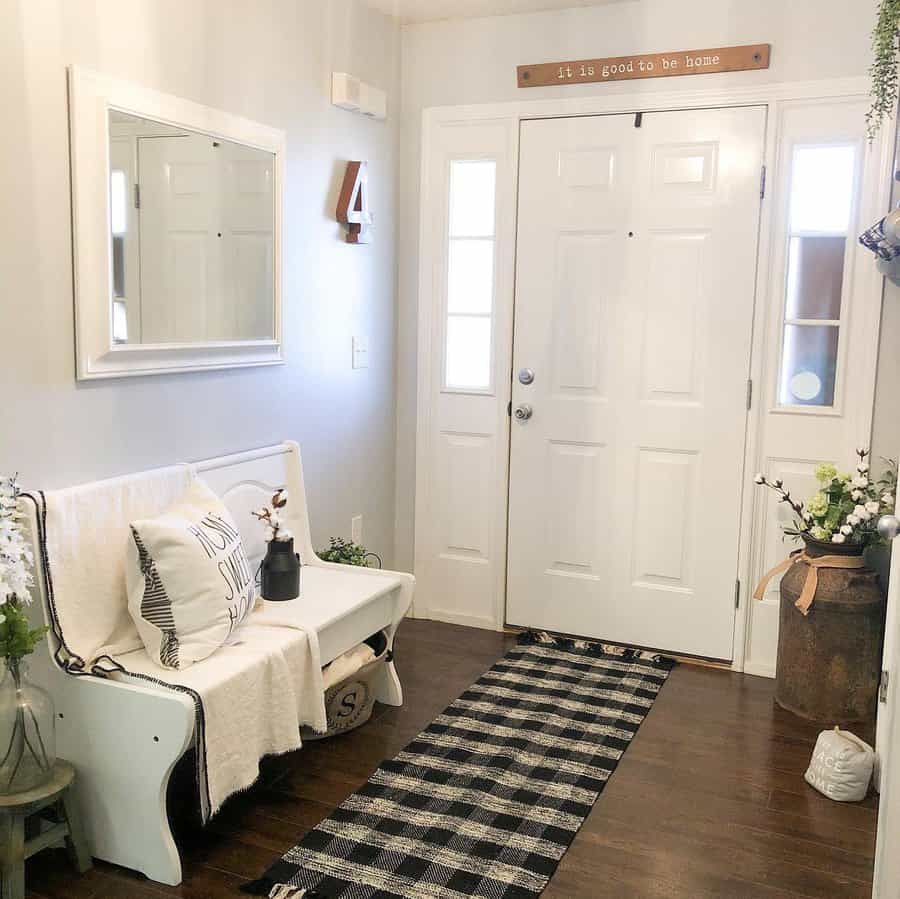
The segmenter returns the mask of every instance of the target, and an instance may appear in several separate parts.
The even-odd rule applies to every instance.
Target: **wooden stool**
[[[25,860],[40,850],[64,841],[73,864],[80,873],[87,871],[92,864],[71,789],[75,776],[74,768],[65,760],[57,760],[50,781],[32,790],[16,794],[0,796],[0,899],[25,899]],[[50,827],[41,829],[41,818],[28,819],[51,807],[56,813]],[[33,835],[26,839],[26,830]]]

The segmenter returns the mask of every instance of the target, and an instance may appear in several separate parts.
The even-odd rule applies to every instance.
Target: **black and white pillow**
[[[166,668],[182,669],[207,657],[225,643],[251,610],[255,601],[254,578],[237,526],[225,506],[210,488],[200,480],[195,480],[177,504],[158,517],[132,522],[127,582],[129,609],[150,658]]]

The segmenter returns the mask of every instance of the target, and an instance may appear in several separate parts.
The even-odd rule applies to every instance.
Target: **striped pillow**
[[[132,522],[127,581],[128,606],[150,658],[165,668],[182,669],[207,657],[228,640],[235,629],[249,613],[255,601],[254,578],[238,529],[229,512],[209,487],[200,480],[195,480],[177,504],[158,517]]]

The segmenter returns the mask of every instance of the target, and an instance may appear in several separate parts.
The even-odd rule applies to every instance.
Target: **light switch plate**
[[[361,369],[369,367],[369,340],[367,336],[354,336],[352,339],[352,365],[353,369]]]
[[[351,518],[351,541],[358,544],[362,542],[362,515],[360,514]]]

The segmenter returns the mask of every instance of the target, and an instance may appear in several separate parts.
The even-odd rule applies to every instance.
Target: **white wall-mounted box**
[[[352,112],[358,112],[379,120],[386,120],[386,93],[380,89],[361,81],[348,73],[334,72],[332,76],[332,104]]]

